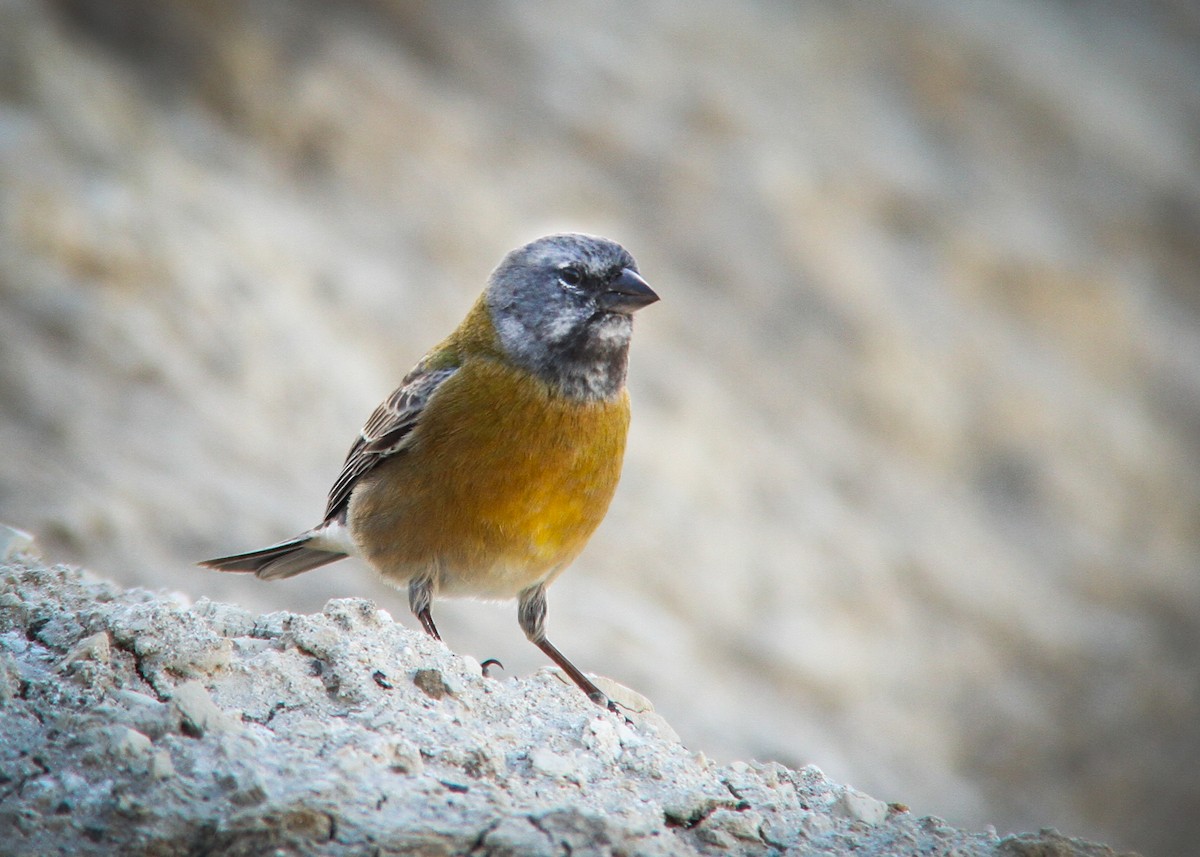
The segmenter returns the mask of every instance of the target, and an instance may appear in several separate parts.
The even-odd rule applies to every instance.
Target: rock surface
[[[540,855],[791,853],[809,855],[1004,857],[1043,855],[1103,857],[1113,851],[1050,833],[1000,839],[993,833],[967,833],[829,781],[817,769],[755,763],[717,764],[683,747],[653,711],[632,711],[624,718],[599,709],[547,671],[525,680],[502,682],[483,677],[478,663],[401,626],[367,599],[334,599],[317,615],[265,614],[204,600],[188,607],[175,599],[83,579],[78,571],[17,556],[0,566],[0,852],[9,855],[327,854]]]
[[[1200,212],[1200,5],[1193,0],[889,0],[645,0],[639,3],[361,0],[0,0],[0,518],[34,534],[50,556],[90,567],[125,586],[164,587],[256,609],[316,612],[332,597],[369,596],[402,619],[406,601],[352,561],[273,584],[195,569],[197,559],[269,544],[312,525],[360,423],[410,366],[460,319],[503,251],[560,226],[610,234],[630,247],[663,300],[639,319],[631,357],[632,429],[622,484],[605,525],[549,595],[550,635],[578,664],[644,690],[687,743],[720,760],[751,757],[819,767],[838,780],[972,829],[1065,829],[1160,857],[1194,857],[1200,828]],[[517,630],[513,609],[448,602],[434,612],[453,649],[528,675],[545,662]]]

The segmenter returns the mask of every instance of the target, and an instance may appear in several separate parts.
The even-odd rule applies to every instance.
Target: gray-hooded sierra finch
[[[631,409],[625,384],[633,313],[659,299],[639,274],[631,254],[611,240],[579,234],[549,235],[510,252],[493,272],[484,291],[458,328],[426,355],[367,420],[331,490],[323,523],[299,536],[266,548],[200,563],[218,570],[252,572],[266,580],[289,577],[352,555],[361,556],[391,583],[407,586],[411,610],[429,634],[440,639],[429,608],[435,595],[518,599],[519,626],[595,703],[614,707],[604,694],[548,641],[545,634],[546,588],[576,558],[606,513],[619,478]]]

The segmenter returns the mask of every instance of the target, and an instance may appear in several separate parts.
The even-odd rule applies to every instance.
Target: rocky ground
[[[721,766],[685,746],[645,701],[615,685],[606,685],[629,713],[621,717],[598,708],[548,670],[523,680],[485,678],[477,662],[396,623],[368,599],[334,599],[319,615],[261,614],[206,600],[195,603],[86,579],[79,571],[13,554],[0,567],[0,843],[4,855],[260,855],[264,854],[601,855],[766,854],[956,857],[1104,857],[1115,852],[1049,832],[1000,838],[995,832],[969,833],[830,781],[814,766],[795,771],[776,763],[740,762]]]
[[[1200,240],[1200,21],[1194,1],[696,0],[411,3],[394,0],[0,0],[0,518],[35,534],[48,557],[84,565],[113,580],[266,611],[318,612],[331,597],[370,597],[407,624],[405,600],[351,561],[274,584],[196,569],[195,560],[270,543],[311,526],[360,422],[413,363],[457,322],[504,251],[543,232],[564,227],[608,234],[628,245],[663,301],[639,316],[631,358],[632,430],[623,481],[606,524],[549,595],[550,636],[582,666],[645,692],[688,744],[719,760],[767,758],[797,770],[814,763],[834,779],[970,829],[1033,830],[1048,825],[1161,857],[1192,857],[1200,830]],[[534,674],[545,660],[519,633],[512,607],[449,603],[434,608],[453,650],[505,662],[510,677]]]

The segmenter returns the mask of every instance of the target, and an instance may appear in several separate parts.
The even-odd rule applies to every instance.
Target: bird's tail
[[[333,546],[321,530],[307,532],[294,538],[259,550],[202,561],[198,565],[222,571],[237,572],[252,572],[259,578],[269,580],[285,578],[343,559],[349,555],[348,551],[327,549]]]

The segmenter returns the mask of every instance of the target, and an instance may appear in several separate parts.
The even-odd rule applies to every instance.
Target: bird
[[[458,327],[423,357],[367,419],[330,490],[323,520],[314,528],[267,548],[203,561],[199,565],[222,571],[252,573],[264,580],[285,579],[353,555],[364,559],[385,581],[406,590],[411,611],[427,634],[441,641],[430,607],[436,597],[472,597],[490,600],[516,599],[518,623],[525,635],[595,703],[617,712],[615,704],[550,642],[545,632],[546,590],[578,556],[609,509],[621,472],[631,412],[626,382],[634,313],[659,300],[625,247],[604,237],[562,232],[543,237],[510,251],[492,272],[481,294]]]

